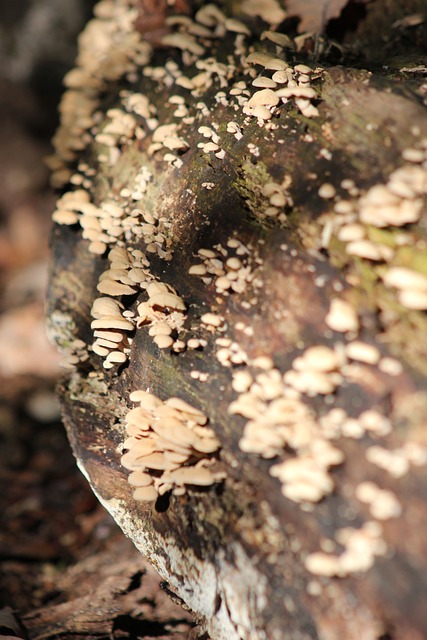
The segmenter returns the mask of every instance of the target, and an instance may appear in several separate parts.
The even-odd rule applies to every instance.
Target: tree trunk
[[[77,69],[68,76],[52,167],[54,184],[64,190],[54,216],[48,308],[49,330],[72,369],[59,386],[64,421],[78,464],[101,502],[182,602],[195,613],[213,639],[420,639],[426,637],[427,543],[426,417],[427,287],[425,196],[427,192],[426,150],[427,122],[423,102],[422,65],[412,57],[407,29],[423,30],[422,21],[397,34],[392,55],[370,71],[355,62],[332,67],[324,49],[318,62],[310,51],[313,39],[276,37],[277,8],[269,13],[270,26],[250,13],[250,2],[238,3],[237,23],[206,7],[194,17],[190,2],[175,3],[188,16],[175,24],[166,5],[102,2],[81,39]],[[122,461],[128,411],[137,405],[128,396],[135,390],[149,391],[163,408],[176,396],[203,412],[221,447],[201,462],[199,453],[183,463],[185,468],[205,466],[212,483],[201,488],[145,466],[161,495],[153,502],[136,501]],[[120,301],[129,326],[116,349],[95,340],[91,307],[100,296]],[[164,283],[156,292],[172,294],[171,302],[154,303],[148,288],[153,281]],[[119,274],[107,270],[118,266],[117,247],[129,251]],[[110,327],[104,315],[94,312],[98,329]],[[163,341],[154,335],[160,323],[171,336]],[[184,410],[181,426],[194,429]],[[160,421],[151,413],[150,434]]]

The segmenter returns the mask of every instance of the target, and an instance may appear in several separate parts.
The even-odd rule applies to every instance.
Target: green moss
[[[250,158],[246,158],[243,162],[237,169],[237,176],[233,183],[234,187],[240,196],[245,201],[246,205],[254,217],[259,221],[264,221],[260,215],[269,205],[268,199],[262,193],[265,184],[275,180],[268,171],[267,167],[264,162],[260,161],[253,163]]]
[[[394,249],[396,245],[396,241],[395,237],[396,233],[390,230],[382,229],[374,227],[368,227],[367,232],[368,237],[372,242],[377,243],[388,246]]]
[[[412,247],[407,246],[399,248],[396,254],[394,263],[402,266],[413,269],[427,275],[427,253],[424,251],[418,251]]]

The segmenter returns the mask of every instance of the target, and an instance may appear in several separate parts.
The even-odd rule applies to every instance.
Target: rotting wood
[[[64,420],[77,461],[101,502],[183,602],[196,613],[213,639],[351,638],[421,638],[427,634],[424,611],[427,553],[423,532],[427,523],[425,354],[425,221],[427,121],[418,76],[392,68],[385,73],[316,63],[291,50],[245,36],[256,24],[243,13],[231,22],[216,9],[168,25],[169,31],[189,31],[173,41],[179,49],[153,48],[132,30],[132,9],[126,2],[102,3],[81,42],[80,68],[68,77],[69,92],[62,103],[63,124],[56,137],[53,181],[75,195],[62,197],[58,209],[76,211],[80,225],[55,225],[52,235],[52,261],[48,301],[49,330],[74,369],[59,386]],[[212,469],[226,473],[226,481],[204,488],[168,492],[153,505],[133,500],[127,472],[121,464],[127,411],[136,406],[128,396],[141,388],[164,400],[176,395],[203,411],[222,446]],[[91,311],[101,274],[129,289],[119,299],[139,326],[116,347],[128,361],[118,369],[109,359],[110,346],[103,357],[92,353]],[[289,89],[284,105],[265,93],[248,105],[254,77],[273,76]],[[389,270],[396,266],[409,269],[409,303],[399,286],[388,286]],[[181,310],[150,302],[153,279],[165,294],[185,302]],[[175,342],[161,349],[148,330],[157,323],[169,325]],[[96,57],[89,46],[120,24],[115,40]],[[304,97],[295,90],[310,84],[317,98]],[[109,248],[127,248],[125,253],[107,258]],[[264,53],[244,62],[254,47]],[[203,341],[195,350],[188,340]]]

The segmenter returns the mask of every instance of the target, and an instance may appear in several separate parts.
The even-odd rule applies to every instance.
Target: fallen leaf
[[[280,3],[276,0],[243,0],[240,9],[243,14],[252,17],[258,16],[271,25],[271,26],[280,24],[286,17],[287,13],[281,8]]]
[[[323,31],[328,21],[334,18],[338,18],[343,8],[348,4],[349,0],[288,0],[286,4],[289,16],[300,16],[301,20],[298,27],[299,33],[308,32],[318,33]]]

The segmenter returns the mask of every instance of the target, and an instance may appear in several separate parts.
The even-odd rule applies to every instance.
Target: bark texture
[[[400,289],[387,283],[387,272],[397,266],[426,275],[426,216],[418,207],[427,190],[424,152],[427,130],[422,79],[425,67],[411,55],[382,68],[315,61],[305,50],[281,49],[260,35],[259,19],[249,17],[239,2],[237,15],[251,34],[236,36],[237,26],[229,22],[220,39],[193,36],[203,50],[195,55],[166,46],[175,27],[142,3],[136,29],[134,6],[116,2],[117,16],[104,1],[96,19],[106,22],[133,16],[125,35],[148,39],[153,49],[144,67],[163,70],[171,60],[191,79],[206,69],[213,60],[229,66],[223,76],[215,70],[190,90],[170,73],[146,71],[133,59],[126,79],[93,73],[97,81],[76,90],[96,101],[88,127],[79,124],[75,106],[62,108],[63,124],[58,136],[54,178],[66,192],[84,188],[97,208],[108,200],[129,212],[134,207],[154,216],[157,240],[134,227],[106,243],[147,252],[150,276],[173,287],[186,304],[186,321],[177,338],[185,342],[194,337],[207,341],[203,348],[178,352],[158,348],[145,326],[134,329],[127,363],[106,371],[101,357],[92,352],[91,308],[96,296],[99,276],[110,266],[106,255],[92,253],[80,225],[54,224],[48,306],[50,332],[66,355],[78,353],[76,368],[64,378],[59,388],[64,420],[77,461],[99,499],[181,601],[195,613],[213,639],[420,639],[426,636],[427,546],[426,416],[426,310],[402,303]],[[205,488],[189,487],[184,495],[164,494],[154,504],[135,501],[121,460],[130,392],[145,389],[163,399],[176,395],[204,411],[222,446],[213,467],[226,473],[225,481]],[[264,106],[273,116],[254,117],[242,109],[257,89],[250,84],[263,70],[244,61],[254,49],[285,60],[298,82],[297,63],[308,63],[318,116],[309,118],[292,95],[286,104]],[[268,423],[269,387],[279,373],[284,397],[295,397],[304,412],[291,427],[293,435],[274,457],[264,457],[240,445],[249,421]],[[401,198],[410,213],[407,221],[363,221],[363,208],[373,186],[399,181],[394,172],[402,166],[410,177],[415,166],[421,186]],[[230,238],[248,250],[239,258],[248,270],[242,291],[222,290],[214,278],[208,284],[188,272],[202,248],[214,249],[222,261],[236,256]],[[310,458],[313,469],[321,466],[327,488],[318,498],[292,497],[291,482],[270,475],[274,464]],[[322,344],[339,359],[321,378],[330,389],[295,380],[297,359]],[[144,93],[151,106],[131,132],[111,133],[108,126],[130,95]],[[230,405],[242,395],[234,381],[238,370],[253,377],[249,393],[263,404],[254,418],[246,409],[230,414]],[[334,298],[344,300],[357,320],[352,330],[336,329],[329,315]],[[313,441],[331,444],[341,457],[322,466],[311,449]],[[177,124],[171,135],[185,144],[162,140],[156,148],[156,125]],[[146,297],[143,289],[119,299],[133,312]],[[353,566],[327,568],[326,563],[348,553],[353,543]],[[371,356],[351,355],[350,344],[370,344]],[[223,319],[219,329],[200,320],[207,311]],[[228,92],[243,80],[249,91],[238,96]],[[150,173],[143,188],[136,182],[142,166]],[[145,10],[156,30],[141,29]],[[306,444],[295,444],[296,433],[310,432]],[[173,113],[183,101],[185,116]],[[365,498],[372,486],[377,502]],[[189,2],[179,9],[193,16]]]

